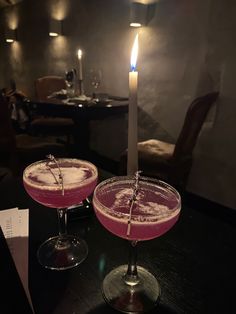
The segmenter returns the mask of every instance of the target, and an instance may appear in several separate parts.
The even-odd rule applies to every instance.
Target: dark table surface
[[[66,117],[74,118],[77,123],[77,119],[85,118],[89,120],[96,120],[103,119],[110,116],[115,115],[123,114],[128,112],[128,100],[125,98],[119,100],[101,101],[97,102],[79,101],[72,103],[68,104],[61,101],[63,100],[53,99],[49,99],[45,101],[33,100],[26,100],[25,103],[34,114],[40,114],[49,116]]]
[[[183,204],[181,215],[176,225],[167,233],[159,238],[138,244],[138,264],[147,268],[158,278],[162,291],[160,303],[151,313],[169,314],[173,313],[202,314],[224,314],[236,313],[234,300],[235,296],[235,276],[236,270],[235,246],[234,242],[236,237],[235,215],[228,221],[214,214],[214,208],[209,212],[208,208],[194,209],[194,206]],[[21,180],[13,179],[0,184],[1,202],[0,209],[4,209],[18,206],[20,208],[29,208],[29,226],[29,285],[36,314],[45,314],[49,313],[60,314],[112,314],[118,313],[105,304],[100,289],[103,278],[111,269],[119,265],[127,263],[128,253],[128,245],[126,241],[112,235],[101,226],[93,213],[88,217],[69,222],[68,226],[69,232],[74,232],[86,240],[89,248],[89,255],[83,263],[74,269],[59,272],[44,269],[39,264],[36,258],[36,251],[40,244],[50,236],[57,234],[57,218],[55,210],[46,208],[31,200],[22,187]],[[13,301],[15,296],[11,296]]]

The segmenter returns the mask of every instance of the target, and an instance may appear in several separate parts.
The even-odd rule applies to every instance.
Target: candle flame
[[[80,48],[78,51],[78,59],[80,60],[82,57],[82,50]]]
[[[138,54],[138,33],[135,38],[134,43],[132,48],[131,57],[131,70],[134,71],[136,70],[136,65]]]

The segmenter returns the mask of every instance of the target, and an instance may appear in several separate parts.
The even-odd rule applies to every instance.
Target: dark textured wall
[[[151,12],[153,16],[148,25],[140,30],[140,46],[138,62],[139,78],[139,139],[154,138],[168,139],[174,142],[178,135],[188,106],[192,99],[214,89],[220,89],[220,97],[210,113],[202,131],[194,153],[194,163],[188,183],[188,190],[230,207],[236,208],[236,197],[234,191],[236,172],[234,157],[236,150],[236,144],[234,139],[236,110],[235,103],[236,94],[234,84],[236,71],[235,52],[236,45],[234,40],[236,23],[234,18],[236,11],[235,1],[211,0],[160,0],[154,2]],[[34,95],[34,81],[37,77],[48,74],[64,75],[65,70],[77,66],[76,52],[79,47],[85,52],[83,61],[86,93],[91,93],[91,87],[88,75],[90,69],[96,66],[102,70],[102,78],[101,91],[119,95],[128,95],[128,77],[130,52],[136,30],[129,28],[130,0],[25,0],[12,8],[5,8],[0,11],[0,86],[5,86],[11,77],[16,80],[18,88],[23,90],[30,96]],[[127,146],[127,121],[117,118],[93,124],[92,144],[103,153],[117,159],[120,153]],[[3,38],[4,27],[13,14],[16,18],[18,29],[18,41],[12,45],[7,45]],[[63,36],[58,38],[49,38],[48,33],[50,15],[63,19]],[[107,138],[108,131],[112,135],[110,139]]]
[[[18,86],[26,91],[30,96],[34,94],[33,85],[34,81],[37,77],[48,74],[53,74],[64,75],[65,70],[78,66],[77,55],[78,48],[81,48],[85,53],[83,62],[85,73],[88,73],[89,68],[96,66],[103,69],[103,88],[116,92],[127,94],[127,74],[129,66],[129,56],[132,37],[132,31],[128,28],[129,8],[129,1],[106,1],[102,0],[98,1],[71,1],[67,0],[63,1],[41,1],[25,0],[20,4],[12,8],[8,8],[1,11],[1,28],[4,28],[11,16],[16,17],[18,26],[17,31],[18,42],[11,45],[4,44],[3,36],[1,36],[1,54],[5,59],[4,65],[5,75],[0,78],[0,84],[3,85],[8,83],[9,78],[15,78]],[[56,38],[52,38],[48,36],[50,17],[58,17],[62,19],[63,36]],[[85,75],[85,83],[90,90],[88,79]],[[109,80],[112,73],[113,80]]]

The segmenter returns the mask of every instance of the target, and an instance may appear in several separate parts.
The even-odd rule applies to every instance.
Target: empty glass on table
[[[101,70],[96,68],[93,68],[89,70],[89,79],[93,89],[93,91],[92,95],[93,101],[99,101],[99,99],[96,94],[98,93],[98,90],[101,83],[102,76],[102,72]]]
[[[75,97],[76,93],[76,71],[75,69],[71,69],[65,73],[65,79],[67,92],[67,96],[68,98],[72,98]]]

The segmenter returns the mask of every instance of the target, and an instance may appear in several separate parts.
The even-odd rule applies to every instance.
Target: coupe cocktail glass
[[[96,185],[98,176],[97,169],[92,163],[78,159],[66,158],[56,159],[49,154],[49,159],[36,162],[30,165],[24,170],[23,177],[24,186],[28,194],[37,202],[51,208],[57,208],[59,227],[59,235],[48,239],[39,248],[37,253],[40,264],[47,268],[57,270],[62,270],[74,267],[81,263],[87,257],[88,249],[86,242],[75,235],[67,235],[67,209],[71,206],[81,203],[85,199],[92,193]]]
[[[156,278],[146,269],[137,265],[137,250],[136,246],[138,242],[153,239],[160,236],[169,230],[177,221],[180,213],[181,205],[181,199],[179,193],[172,187],[166,183],[161,181],[145,177],[140,177],[137,173],[135,178],[130,176],[116,177],[106,180],[97,185],[94,191],[93,198],[93,204],[97,218],[106,229],[115,235],[130,241],[130,255],[128,265],[123,265],[111,271],[105,278],[103,282],[102,290],[105,301],[114,308],[119,311],[126,313],[132,313],[145,312],[151,309],[157,304],[160,294],[160,287]]]

